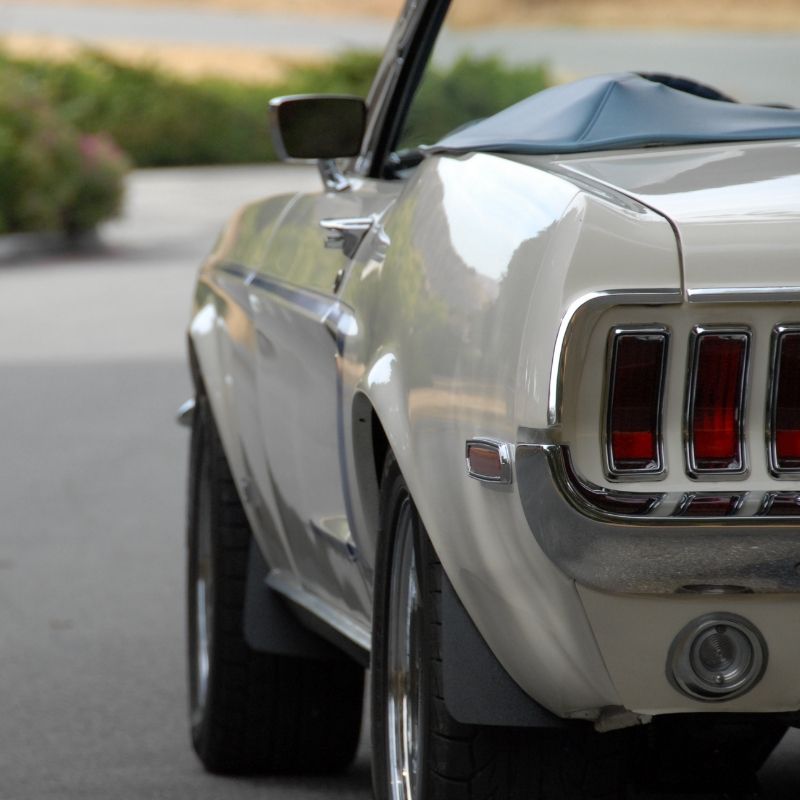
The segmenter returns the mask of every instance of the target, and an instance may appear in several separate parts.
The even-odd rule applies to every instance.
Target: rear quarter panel
[[[554,175],[507,159],[478,154],[459,158],[433,158],[422,164],[382,223],[385,251],[355,264],[343,290],[343,300],[355,310],[356,332],[348,339],[343,364],[346,398],[365,395],[377,412],[443,565],[471,616],[508,671],[531,694],[557,713],[618,703],[573,584],[555,568],[539,548],[523,516],[516,490],[489,488],[467,477],[464,464],[465,441],[479,435],[516,443],[521,427],[546,427],[550,371],[557,332],[571,302],[600,286],[680,286],[675,240],[667,222],[639,207],[633,212],[581,191],[576,185]],[[362,517],[359,539],[375,538],[374,528]],[[355,466],[351,464],[352,482],[357,484]]]

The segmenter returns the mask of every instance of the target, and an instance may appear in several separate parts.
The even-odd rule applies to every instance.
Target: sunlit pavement
[[[11,257],[6,249],[0,268],[0,509],[0,800],[124,800],[128,798],[242,798],[364,800],[371,795],[366,741],[353,769],[342,777],[318,779],[232,780],[206,776],[191,752],[187,737],[183,618],[183,502],[187,433],[173,423],[174,411],[190,390],[183,358],[183,338],[194,270],[215,237],[222,221],[238,204],[266,193],[319,185],[315,172],[285,167],[245,167],[233,169],[186,169],[135,173],[126,217],[104,230],[101,247],[69,254],[35,253]],[[796,800],[800,791],[800,735],[792,732],[764,770],[764,800]]]

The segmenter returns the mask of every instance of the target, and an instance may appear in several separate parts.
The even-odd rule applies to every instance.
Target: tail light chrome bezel
[[[687,474],[691,479],[699,481],[726,480],[745,480],[750,473],[746,435],[747,410],[746,405],[749,379],[752,332],[748,326],[717,326],[695,325],[691,331],[688,352],[686,395],[684,414],[684,446]],[[701,344],[704,338],[712,336],[739,340],[744,343],[743,365],[737,389],[737,409],[738,457],[736,466],[727,468],[705,467],[698,464],[695,454],[694,431],[695,404],[697,385],[698,362]]]
[[[780,466],[778,457],[777,444],[777,434],[778,394],[780,386],[781,356],[781,349],[786,336],[791,334],[800,335],[800,324],[778,324],[773,329],[771,340],[769,384],[767,393],[766,426],[766,436],[768,459],[768,466],[771,476],[779,480],[796,480],[800,474],[800,465],[796,467]]]
[[[606,365],[606,382],[604,394],[605,409],[603,416],[603,451],[605,476],[611,481],[635,482],[660,480],[664,478],[667,472],[663,441],[663,415],[664,399],[670,344],[670,328],[659,324],[648,325],[617,325],[610,330],[608,339]],[[652,465],[645,468],[622,468],[615,461],[612,444],[611,420],[616,373],[617,345],[621,338],[630,335],[663,341],[663,346],[658,386],[656,392],[656,422],[654,431],[656,450],[656,459]]]

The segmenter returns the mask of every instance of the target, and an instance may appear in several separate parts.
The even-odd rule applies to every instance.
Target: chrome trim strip
[[[661,325],[639,326],[614,326],[609,333],[607,349],[606,381],[604,389],[605,412],[603,416],[603,452],[605,473],[607,478],[612,481],[624,480],[628,482],[650,481],[663,479],[667,472],[664,454],[662,431],[662,417],[671,332],[667,326]],[[616,346],[621,336],[631,334],[642,337],[663,339],[664,343],[657,395],[656,422],[656,438],[657,462],[653,468],[635,469],[621,469],[614,465],[610,432],[612,407],[611,400],[615,386]]]
[[[747,412],[746,399],[750,369],[750,356],[752,333],[748,326],[711,326],[695,325],[691,331],[688,352],[686,390],[683,419],[684,451],[687,476],[696,481],[727,479],[732,480],[745,480],[749,474],[748,450],[745,437]],[[714,336],[740,339],[744,341],[744,363],[738,387],[738,453],[739,467],[725,469],[700,468],[696,463],[692,435],[694,420],[694,407],[696,391],[697,365],[700,342],[706,336]]]
[[[800,493],[788,491],[773,491],[765,494],[757,512],[757,516],[765,516],[774,519],[793,519],[797,520],[800,515]],[[776,500],[784,498],[795,499],[799,511],[797,515],[777,517],[779,516],[771,517],[770,512]]]
[[[748,492],[688,492],[683,495],[673,512],[673,516],[684,516],[684,513],[694,499],[701,499],[704,497],[726,497],[729,501],[735,499],[733,507],[730,513],[720,517],[708,517],[685,515],[689,519],[727,519],[738,514],[747,498]]]
[[[465,462],[468,476],[486,484],[497,486],[502,485],[510,485],[513,480],[513,461],[512,446],[503,441],[487,437],[475,437],[466,441],[465,448]],[[469,450],[472,445],[488,448],[496,451],[499,457],[501,469],[501,477],[495,478],[473,471],[469,459]]]
[[[257,288],[265,292],[309,313],[321,322],[325,321],[335,306],[339,303],[337,299],[272,278],[260,273],[255,273],[248,278],[247,285]]]
[[[725,288],[697,288],[686,291],[689,303],[723,303],[782,302],[800,302],[800,287],[747,287]]]
[[[777,424],[777,394],[779,386],[780,356],[783,338],[785,334],[800,333],[800,324],[796,323],[790,324],[777,324],[773,329],[770,347],[770,370],[768,378],[767,401],[767,406],[765,414],[765,425],[768,460],[768,469],[772,477],[781,480],[796,480],[800,472],[800,467],[790,468],[783,468],[778,466],[776,443],[775,439]]]
[[[646,491],[632,492],[599,486],[581,478],[570,464],[569,446],[563,445],[540,445],[519,442],[515,449],[515,468],[518,472],[519,458],[532,450],[540,451],[547,456],[555,482],[570,505],[582,514],[599,522],[652,527],[700,527],[705,525],[724,526],[760,526],[777,522],[797,525],[797,516],[769,517],[769,523],[760,518],[765,504],[772,495],[780,495],[788,492],[774,492],[766,491],[757,511],[751,516],[680,517],[674,515],[685,499],[686,495],[741,495],[741,501],[737,508],[737,514],[749,496],[759,497],[759,492],[746,491],[692,492],[663,493]],[[593,492],[606,492],[610,496],[650,498],[657,497],[659,502],[654,504],[647,514],[625,514],[608,511],[590,501]],[[652,513],[671,502],[675,502],[672,514],[663,515]],[[517,475],[518,491],[522,494],[523,488]]]
[[[333,629],[365,651],[369,654],[371,647],[371,633],[361,625],[348,617],[345,613],[333,607],[325,601],[303,588],[295,578],[284,571],[272,570],[267,577],[266,582],[269,587],[316,617]]]
[[[555,341],[549,380],[548,397],[548,426],[560,424],[563,374],[566,351],[578,317],[582,316],[590,311],[599,311],[617,305],[651,305],[680,304],[684,298],[681,289],[663,288],[651,289],[618,289],[594,292],[583,295],[571,302],[561,320]]]
[[[192,427],[196,403],[195,398],[189,398],[178,408],[176,415],[176,422],[180,425],[186,427]]]
[[[323,518],[319,520],[309,520],[309,527],[312,533],[338,554],[353,562],[359,561],[359,553],[351,534],[347,531],[338,531],[332,530],[330,524],[333,520],[327,518]]]
[[[599,590],[619,593],[668,594],[684,591],[687,586],[708,585],[737,587],[737,591],[766,592],[800,592],[800,574],[796,571],[798,518],[761,517],[696,518],[686,517],[630,517],[610,515],[588,505],[570,485],[565,471],[563,447],[555,445],[525,445],[518,443],[515,454],[515,481],[526,518],[532,533],[546,554],[565,574],[579,583]]]

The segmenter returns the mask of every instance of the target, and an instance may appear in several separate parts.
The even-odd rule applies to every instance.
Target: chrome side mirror
[[[297,95],[276,98],[270,101],[270,118],[273,140],[277,153],[282,160],[317,160],[324,180],[328,188],[338,191],[348,188],[349,184],[335,164],[335,159],[353,157],[359,154],[366,126],[366,104],[362,98],[346,95]]]

